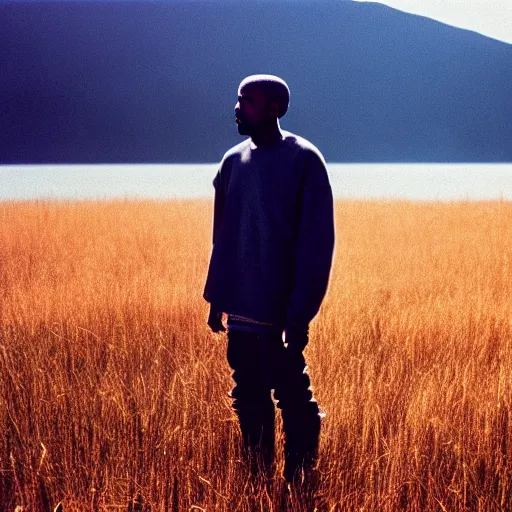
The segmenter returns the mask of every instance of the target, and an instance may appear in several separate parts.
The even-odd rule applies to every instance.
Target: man
[[[334,248],[333,198],[324,159],[318,149],[308,141],[280,128],[279,120],[288,110],[290,93],[288,86],[281,78],[271,75],[253,75],[244,79],[239,86],[235,114],[238,132],[250,137],[225,153],[213,183],[215,189],[212,254],[203,296],[211,305],[208,323],[213,332],[224,332],[223,313],[227,314],[228,361],[233,370],[234,388],[231,393],[234,409],[238,416],[246,452],[254,470],[273,471],[275,410],[271,390],[281,411],[285,436],[285,477],[289,483],[303,478],[317,464],[320,416],[317,402],[313,398],[303,352],[309,337],[309,323],[317,313],[327,289]]]

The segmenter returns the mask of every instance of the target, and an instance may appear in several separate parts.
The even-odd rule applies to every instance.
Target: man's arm
[[[298,224],[298,235],[295,252],[294,278],[293,285],[287,308],[286,326],[289,330],[296,329],[305,329],[317,313],[327,290],[334,249],[335,237],[333,196],[324,160],[321,155],[309,150],[306,159],[306,167],[303,188],[302,205],[299,215]]]
[[[221,174],[219,169],[213,181],[213,185],[215,189],[214,207],[213,230],[213,237],[212,242],[214,245],[220,228],[221,221],[223,216],[225,203],[225,196],[224,189],[223,185],[221,181]]]
[[[212,243],[215,244],[220,228],[221,221],[224,213],[225,199],[224,188],[221,182],[221,173],[219,169],[213,181],[213,185],[215,189],[213,225],[213,230]],[[210,311],[207,323],[213,332],[227,331],[222,322],[222,316],[223,314],[212,302],[210,305]]]

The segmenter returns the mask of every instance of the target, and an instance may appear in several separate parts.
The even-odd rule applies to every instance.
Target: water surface
[[[160,199],[213,197],[214,191],[212,181],[219,166],[215,164],[150,164],[136,165],[132,164],[100,165],[24,165],[0,166],[0,200],[51,199],[90,199],[141,198]],[[333,164],[328,164],[328,173],[335,198],[368,199],[454,200],[465,200],[512,199],[512,164]]]

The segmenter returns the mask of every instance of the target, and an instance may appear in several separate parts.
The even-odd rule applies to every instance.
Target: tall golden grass
[[[0,202],[0,510],[48,511],[61,501],[64,511],[234,511],[277,510],[283,502],[280,474],[271,485],[250,482],[248,470],[241,459],[238,424],[230,406],[231,374],[225,358],[226,334],[212,334],[206,324],[208,304],[201,298],[211,249],[212,207],[210,200],[180,201],[46,202]],[[439,203],[336,201],[337,236],[334,263],[328,292],[318,316],[312,321],[306,354],[317,399],[326,413],[321,438],[319,469],[318,510],[341,511],[503,511],[512,509],[512,421],[511,416],[512,322],[512,202]],[[299,493],[290,497],[288,510],[306,510]]]

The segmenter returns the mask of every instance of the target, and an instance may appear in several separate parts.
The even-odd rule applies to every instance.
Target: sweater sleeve
[[[219,233],[222,218],[224,213],[225,195],[222,180],[222,164],[212,182],[215,190],[213,220],[213,230],[212,242],[214,246]],[[210,259],[210,264],[206,281],[203,293],[203,297],[206,301],[211,303],[211,306],[210,317],[217,311],[217,307],[212,303],[210,290],[211,286],[211,281],[210,283],[212,268]]]
[[[335,236],[333,196],[324,159],[320,154],[313,151],[308,151],[306,157],[306,164],[303,187],[302,203],[298,216],[298,232],[295,250],[295,259],[292,289],[287,307],[286,326],[307,327],[319,310],[327,289],[333,257]]]
[[[224,212],[225,198],[224,188],[222,185],[222,180],[220,168],[213,181],[213,185],[215,189],[214,207],[213,224],[213,233],[212,242],[214,245],[219,231],[222,217]]]

